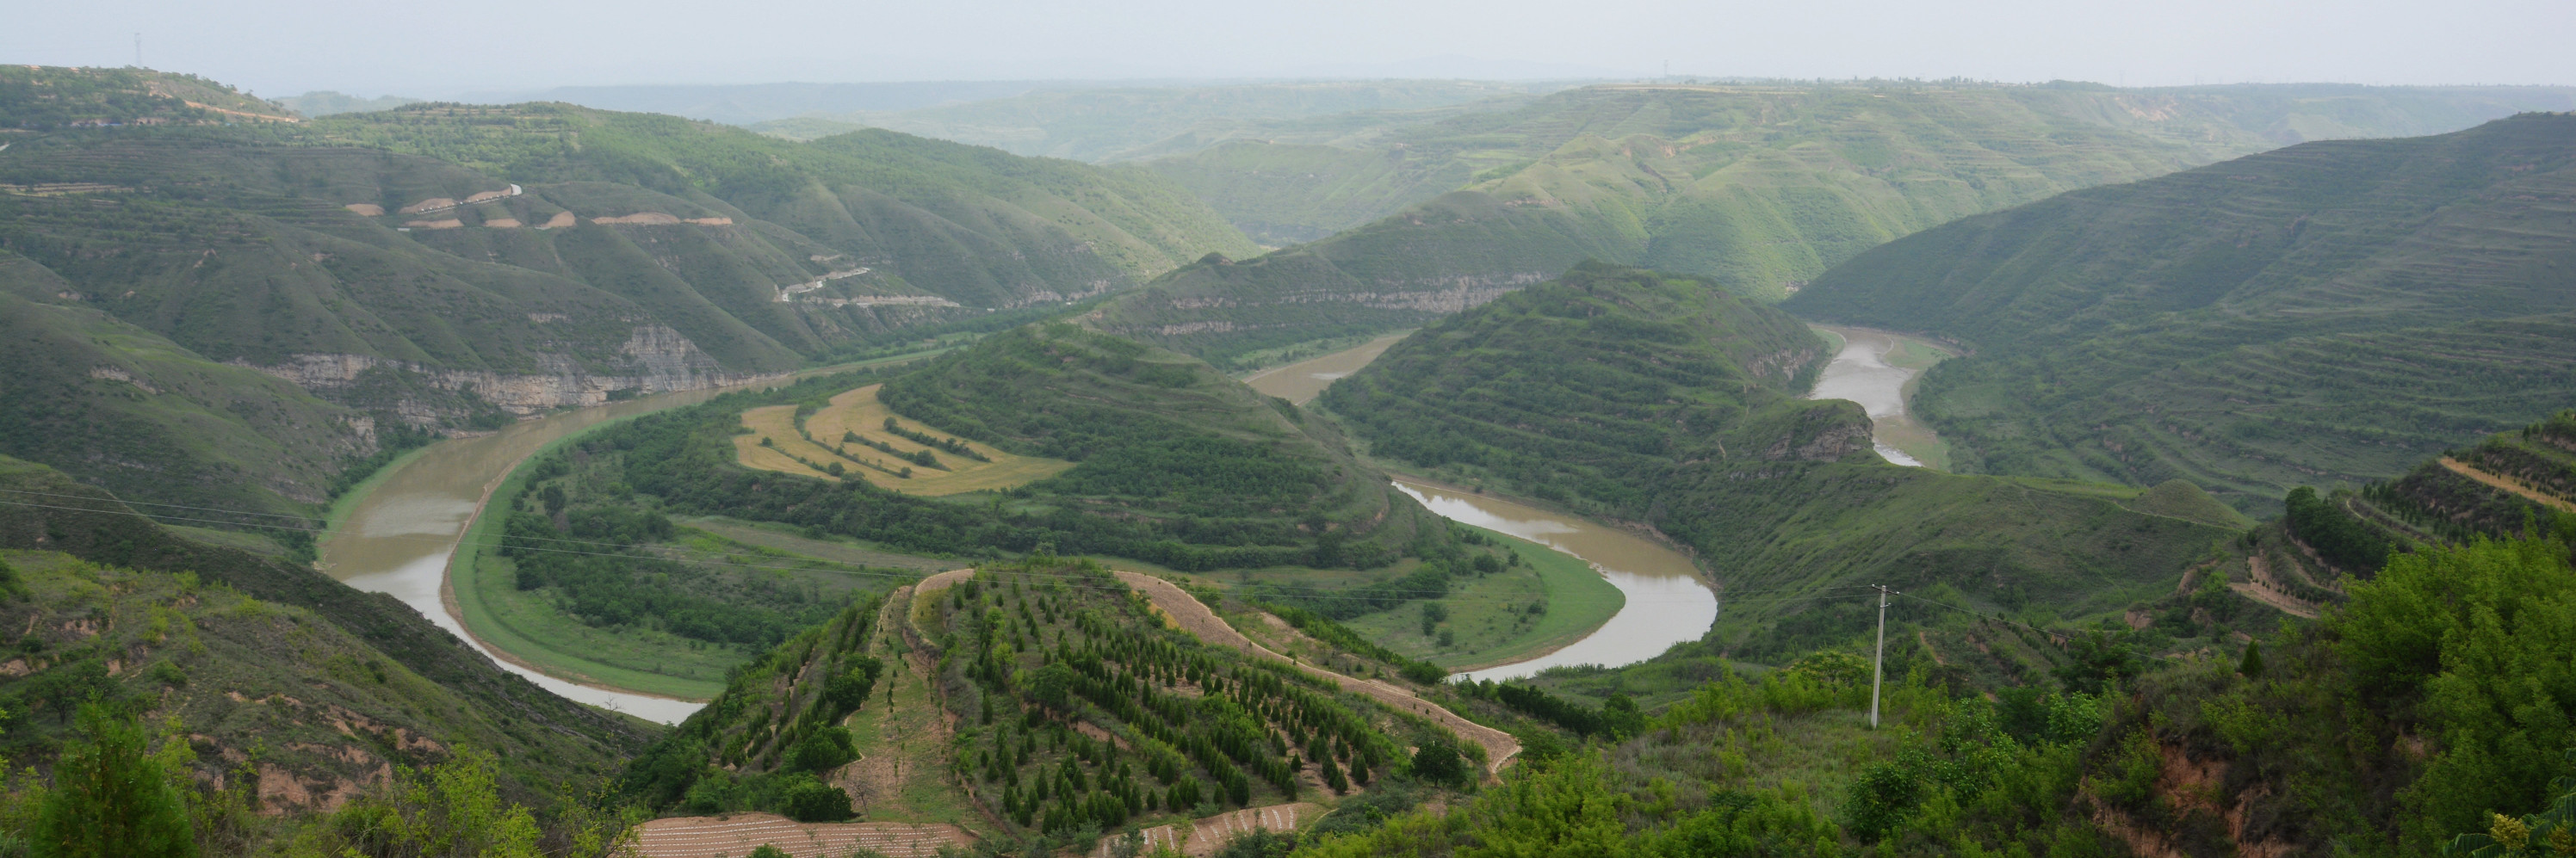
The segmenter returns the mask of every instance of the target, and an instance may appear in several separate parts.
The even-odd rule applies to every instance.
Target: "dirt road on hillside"
[[[1170,615],[1185,630],[1205,641],[1291,664],[1311,674],[1336,681],[1344,690],[1365,694],[1389,706],[1433,720],[1486,750],[1489,772],[1498,772],[1520,749],[1516,740],[1508,733],[1470,721],[1443,707],[1421,699],[1410,691],[1386,682],[1357,678],[1326,670],[1271,651],[1241,634],[1201,602],[1169,581],[1138,573],[1119,571],[1116,575]]]

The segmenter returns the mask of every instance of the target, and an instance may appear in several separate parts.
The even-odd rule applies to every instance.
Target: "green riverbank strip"
[[[612,690],[699,700],[709,699],[723,690],[723,682],[690,680],[571,654],[575,646],[590,652],[618,652],[618,636],[583,626],[549,605],[530,599],[517,599],[516,585],[497,552],[504,516],[488,514],[494,504],[506,504],[525,490],[528,462],[535,461],[595,431],[633,418],[604,422],[545,444],[519,463],[497,487],[483,511],[477,514],[449,563],[448,576],[464,626],[486,645],[556,678]]]
[[[1519,553],[1523,566],[1463,582],[1438,601],[1450,614],[1445,626],[1456,636],[1453,647],[1440,647],[1435,636],[1420,633],[1421,603],[1355,618],[1343,623],[1364,636],[1410,658],[1427,659],[1454,670],[1498,665],[1531,659],[1583,639],[1603,626],[1624,607],[1626,595],[1584,560],[1539,543],[1481,528],[1470,528]],[[1533,620],[1526,617],[1526,604],[1543,599],[1547,611]]]
[[[491,515],[491,504],[506,504],[526,489],[528,464],[603,429],[643,416],[639,414],[604,421],[547,443],[513,466],[468,527],[446,570],[464,627],[487,646],[559,679],[617,691],[704,701],[723,691],[723,665],[747,660],[749,655],[713,646],[681,653],[684,643],[674,640],[668,646],[638,647],[631,635],[593,628],[563,615],[556,607],[533,598],[520,598],[508,560],[497,555],[504,516]],[[655,672],[649,664],[617,664],[573,653],[631,653],[639,649],[656,651],[667,668],[669,659],[684,658],[708,663],[686,665],[716,678],[701,680]],[[810,370],[795,374],[801,378],[931,357],[948,350],[942,349]]]

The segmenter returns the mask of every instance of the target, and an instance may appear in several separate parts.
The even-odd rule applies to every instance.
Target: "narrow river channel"
[[[1497,680],[1527,677],[1553,667],[1592,664],[1619,666],[1655,657],[1674,644],[1701,638],[1718,616],[1719,601],[1688,557],[1638,534],[1488,496],[1456,492],[1398,478],[1394,485],[1441,516],[1544,544],[1588,562],[1627,597],[1625,605],[1609,621],[1578,642],[1525,661],[1459,673],[1469,678]],[[1847,399],[1860,403],[1880,429],[1873,441],[1881,455],[1898,464],[1921,466],[1925,463],[1898,447],[1938,442],[1905,413],[1906,387],[1922,370],[1913,364],[1943,354],[1936,346],[1885,332],[1851,328],[1827,328],[1844,343],[1807,397]],[[1246,382],[1263,393],[1304,403],[1333,382],[1363,368],[1386,350],[1394,337],[1252,375]],[[1917,360],[1890,360],[1909,346],[1916,347]]]
[[[1527,677],[1552,667],[1593,664],[1619,666],[1652,658],[1676,643],[1699,639],[1717,618],[1718,602],[1690,559],[1641,535],[1487,496],[1460,493],[1399,479],[1394,484],[1435,513],[1459,522],[1531,540],[1584,560],[1624,594],[1626,602],[1610,620],[1580,641],[1528,660],[1457,674],[1472,679],[1501,680]]]
[[[1914,419],[1908,408],[1908,386],[1931,363],[1947,352],[1920,339],[1871,329],[1818,325],[1818,329],[1841,339],[1843,344],[1806,398],[1813,399],[1846,399],[1860,404],[1874,424],[1873,442],[1876,452],[1894,464],[1918,467],[1946,467],[1938,457],[1941,446],[1929,427]]]
[[[323,571],[357,589],[391,594],[492,657],[499,665],[567,698],[664,723],[676,723],[703,705],[698,702],[588,687],[531,670],[469,635],[444,597],[448,566],[466,529],[491,490],[521,461],[548,443],[611,420],[704,401],[734,388],[660,394],[516,423],[492,435],[438,442],[389,472],[360,499],[338,531],[319,546]]]

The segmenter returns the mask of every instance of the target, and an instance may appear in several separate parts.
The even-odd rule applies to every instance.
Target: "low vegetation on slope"
[[[190,802],[202,805],[196,834],[213,854],[246,854],[245,842],[295,833],[258,812],[299,814],[342,806],[400,804],[412,776],[397,770],[455,766],[462,782],[556,815],[587,801],[581,793],[654,736],[646,725],[566,701],[508,673],[390,596],[360,593],[311,570],[236,549],[191,541],[136,515],[113,498],[38,465],[0,458],[8,505],[0,509],[0,611],[14,637],[0,673],[0,746],[14,763],[36,762],[106,740],[152,742]],[[5,787],[12,801],[43,801],[44,792],[17,780]],[[11,825],[6,836],[23,837],[29,829]]]
[[[11,369],[0,381],[0,454],[33,461],[68,463],[95,484],[121,494],[202,508],[182,518],[231,519],[238,524],[266,521],[265,514],[300,513],[328,497],[344,463],[398,440],[399,424],[386,426],[372,437],[362,412],[320,399],[286,381],[243,367],[207,361],[166,339],[86,307],[40,304],[0,290],[0,365]],[[24,262],[0,253],[0,280]],[[227,516],[224,509],[251,515]]]
[[[1915,409],[1948,440],[1961,470],[2145,483],[2189,479],[2243,509],[2269,509],[2289,486],[2386,479],[2438,450],[2538,418],[2569,399],[2576,312],[2562,272],[2576,265],[2567,207],[2576,190],[2576,116],[2533,114],[2438,137],[2307,144],[2134,184],[2089,190],[1927,231],[1870,252],[1830,272],[1783,306],[1810,317],[1927,332],[1974,350],[1927,373],[1914,397]]]
[[[1748,594],[1741,606],[1730,602],[1709,641],[1713,651],[1760,659],[1794,656],[1838,635],[1856,619],[1857,603],[1819,597],[1863,583],[1912,587],[1946,583],[1982,607],[2044,605],[2073,616],[2109,611],[2173,587],[2187,565],[2213,552],[2243,520],[2165,497],[2199,494],[2185,484],[2149,494],[2123,487],[1951,475],[1887,464],[1871,449],[1868,420],[1852,402],[1798,400],[1789,387],[1811,378],[1825,351],[1822,340],[1780,311],[1729,294],[1710,281],[1607,266],[1583,266],[1557,283],[1536,286],[1420,331],[1323,395],[1321,406],[1348,423],[1373,454],[1421,467],[1455,482],[1537,497],[1596,517],[1647,523],[1693,549],[1728,593]]]
[[[70,69],[11,65],[0,69],[0,89],[14,94],[0,101],[0,128],[36,130],[87,127],[182,124],[221,124],[239,121],[295,121],[301,118],[293,110],[237,91],[226,85],[192,75],[133,68],[101,68]]]
[[[743,426],[753,431],[734,440],[744,466],[795,474],[855,475],[883,488],[914,495],[939,496],[965,492],[1006,490],[1060,474],[1075,464],[1066,460],[1017,455],[934,431],[925,425],[894,416],[878,399],[879,384],[837,394],[819,409],[788,405],[754,408],[743,413]]]

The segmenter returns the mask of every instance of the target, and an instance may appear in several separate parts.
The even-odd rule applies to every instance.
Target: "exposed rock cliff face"
[[[325,397],[352,387],[369,370],[387,366],[418,374],[437,390],[474,395],[511,414],[525,415],[562,407],[584,407],[605,403],[614,391],[631,391],[639,395],[713,387],[755,380],[761,376],[728,372],[683,335],[666,325],[635,326],[629,340],[620,347],[621,364],[602,371],[586,368],[571,356],[552,354],[539,356],[537,373],[506,374],[483,370],[458,370],[351,354],[296,354],[286,363],[252,367],[289,381]],[[407,421],[424,423],[435,417],[435,410],[407,403],[395,410]]]

